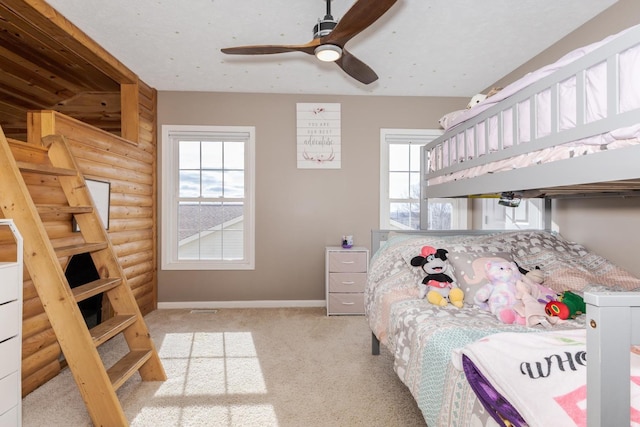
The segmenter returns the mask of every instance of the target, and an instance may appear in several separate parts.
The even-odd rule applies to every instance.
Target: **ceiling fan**
[[[233,47],[220,49],[223,53],[249,55],[272,54],[291,52],[301,52],[312,55],[323,61],[334,62],[350,76],[364,84],[370,84],[378,79],[376,73],[367,65],[346,50],[345,45],[348,41],[372,24],[391,8],[398,0],[357,0],[339,21],[335,20],[331,14],[331,0],[326,0],[326,14],[313,28],[314,37],[310,42],[300,45],[258,45]]]

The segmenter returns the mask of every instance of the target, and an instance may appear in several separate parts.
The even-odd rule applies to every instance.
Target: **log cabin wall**
[[[4,0],[0,6],[0,125],[7,137],[24,141],[54,132],[63,133],[71,143],[73,153],[86,177],[111,183],[109,236],[142,312],[146,314],[157,308],[156,143],[156,90],[139,80],[137,76],[42,0]],[[24,283],[22,390],[24,396],[57,375],[62,368],[60,348],[28,273],[25,268]],[[77,239],[71,228],[71,217],[58,216],[44,219],[46,229],[55,245]],[[53,204],[61,200],[62,194],[51,190],[51,181],[28,182],[35,197]],[[4,251],[0,239],[0,255]]]

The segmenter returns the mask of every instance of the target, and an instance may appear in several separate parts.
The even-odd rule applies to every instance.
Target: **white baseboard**
[[[158,302],[158,309],[209,309],[232,308],[282,308],[305,307],[326,307],[326,300],[281,300],[277,301],[267,300],[263,301],[197,301],[175,302]]]

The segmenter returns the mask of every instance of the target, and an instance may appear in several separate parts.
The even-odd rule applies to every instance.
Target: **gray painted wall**
[[[444,113],[462,108],[467,104],[468,98],[450,98],[296,95],[172,92],[158,92],[158,125],[173,124],[256,126],[256,267],[254,271],[158,271],[159,302],[200,301],[294,300],[324,300],[324,246],[339,245],[342,235],[353,234],[356,245],[369,247],[371,229],[378,228],[379,204],[380,128],[438,128],[437,121]],[[298,102],[336,102],[341,104],[342,132],[342,168],[338,170],[296,169],[296,106]]]
[[[437,120],[442,114],[465,107],[468,98],[446,98],[305,95],[173,92],[158,92],[158,124],[231,125],[256,126],[256,270],[249,271],[158,271],[159,302],[211,301],[324,300],[324,248],[328,245],[337,245],[342,234],[353,234],[356,245],[369,247],[370,230],[378,227],[379,209],[379,128],[437,128]],[[562,234],[609,258],[635,274],[640,275],[640,264],[635,260],[634,239],[640,235],[640,199],[557,200],[554,219]],[[309,170],[296,168],[296,106],[297,102],[340,102],[342,110],[342,168],[338,170]],[[640,22],[640,3],[636,0],[621,0],[605,12],[492,86],[506,84],[528,72],[555,60],[572,49],[598,40]]]

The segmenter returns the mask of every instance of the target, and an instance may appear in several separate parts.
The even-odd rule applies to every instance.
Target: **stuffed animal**
[[[514,307],[518,301],[516,284],[523,277],[515,263],[510,261],[488,261],[485,266],[485,270],[486,276],[489,282],[480,288],[476,293],[474,297],[474,303],[481,308],[489,311],[493,314],[502,322],[506,324],[511,324],[515,323],[524,325],[526,322],[526,318],[514,310]]]
[[[481,102],[499,92],[502,88],[500,87],[493,87],[486,95],[481,93],[474,95],[469,102],[466,108],[470,109]]]
[[[535,283],[540,284],[544,283],[544,274],[540,268],[539,266],[535,266],[535,268],[531,270],[526,270],[516,263],[521,274],[523,275]]]
[[[575,318],[580,315],[586,312],[586,305],[582,297],[570,291],[566,291],[558,295],[558,301],[552,301],[546,304],[545,309],[548,316],[556,316],[564,320],[571,318]]]
[[[559,319],[548,314],[546,310],[546,304],[555,301],[556,295],[553,290],[533,281],[526,275],[516,282],[516,302],[512,309],[519,315],[525,318],[526,326],[532,326],[540,324],[546,327],[558,323]]]
[[[477,94],[473,96],[466,107],[468,109],[470,109],[476,105],[483,101],[487,98],[487,96],[483,94]]]
[[[445,306],[449,303],[459,308],[463,307],[464,293],[458,286],[454,278],[452,268],[448,261],[447,256],[448,251],[444,249],[437,249],[430,246],[424,246],[421,250],[421,255],[415,256],[411,261],[411,265],[422,269],[426,275],[419,285],[420,292],[418,296],[422,299],[426,296],[427,300],[432,304],[440,306]]]

